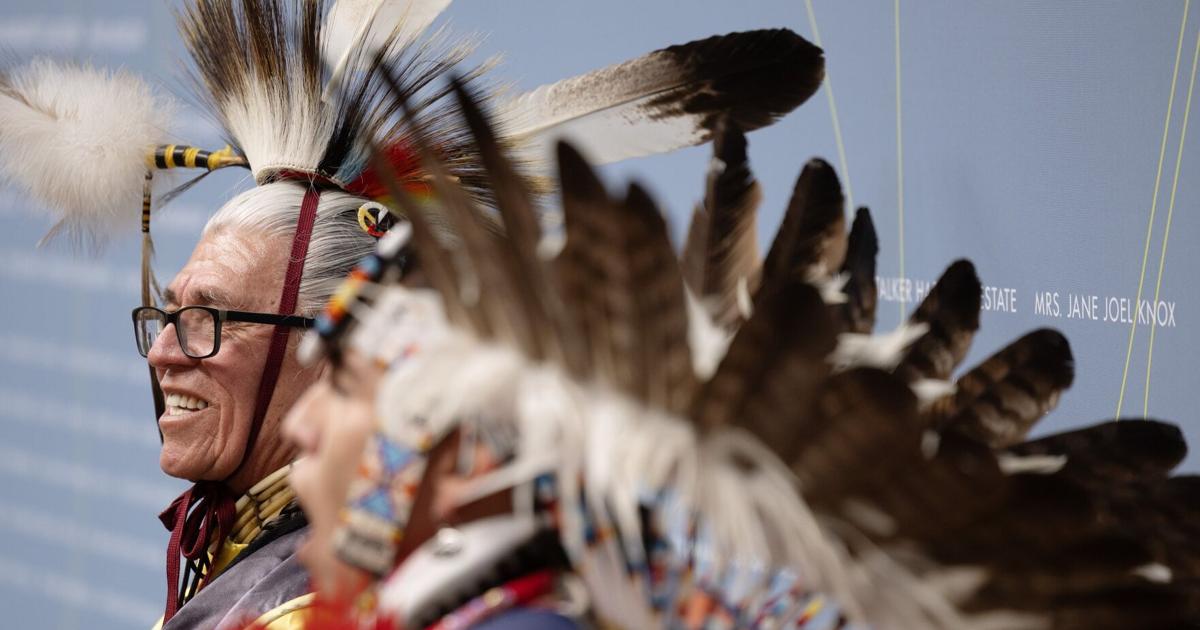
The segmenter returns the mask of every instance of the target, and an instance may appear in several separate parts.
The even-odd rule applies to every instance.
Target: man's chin
[[[181,464],[172,460],[168,460],[164,457],[160,457],[160,467],[164,474],[176,478],[188,481],[195,482],[200,480],[199,473],[190,467]]]
[[[205,461],[200,463],[195,457],[189,457],[185,454],[177,454],[169,443],[164,445],[160,455],[160,469],[168,476],[194,482],[205,480],[220,481],[231,475],[232,471],[213,470],[212,462]]]

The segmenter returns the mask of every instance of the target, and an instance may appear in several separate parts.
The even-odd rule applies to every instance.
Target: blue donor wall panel
[[[479,55],[506,54],[498,75],[525,89],[675,43],[733,30],[783,25],[821,43],[828,53],[828,84],[811,101],[776,126],[750,135],[752,165],[765,187],[762,236],[773,233],[800,167],[812,155],[836,164],[853,204],[870,206],[880,233],[880,330],[895,326],[953,258],[971,257],[985,283],[983,327],[968,362],[981,360],[1015,336],[1036,327],[1059,327],[1071,340],[1078,363],[1077,383],[1038,431],[1058,430],[1120,415],[1161,417],[1182,422],[1192,441],[1200,440],[1200,425],[1191,418],[1200,382],[1193,358],[1199,350],[1196,250],[1200,249],[1200,130],[1190,130],[1200,31],[1200,9],[1177,0],[1152,3],[881,1],[851,3],[813,0],[655,2],[552,0],[498,2],[459,0],[442,20],[457,32],[486,34]],[[34,245],[54,221],[44,210],[10,189],[0,187],[0,283],[5,295],[0,345],[0,627],[110,629],[148,627],[163,609],[165,533],[155,516],[185,485],[159,472],[157,437],[143,362],[133,347],[128,312],[138,299],[136,238],[117,239],[94,256],[57,243],[39,250]],[[16,60],[44,54],[137,71],[181,94],[180,47],[172,22],[173,1],[7,0],[0,4],[0,49]],[[181,267],[208,216],[227,198],[250,184],[240,173],[216,175],[167,207],[156,224],[159,276],[167,279]],[[701,148],[606,168],[613,183],[636,175],[658,195],[678,236],[701,189],[709,152]],[[188,111],[176,127],[180,140],[221,147],[220,133],[204,117]]]

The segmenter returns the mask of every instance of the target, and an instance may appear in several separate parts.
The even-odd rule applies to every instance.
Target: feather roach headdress
[[[507,465],[476,480],[464,503],[504,489],[532,488],[516,508],[510,527],[552,530],[586,589],[592,613],[607,626],[626,628],[1179,628],[1196,624],[1194,478],[1170,476],[1187,449],[1176,426],[1154,421],[1114,421],[1029,441],[1026,435],[1072,382],[1075,367],[1067,340],[1051,329],[1032,331],[954,379],[979,324],[980,282],[968,260],[952,264],[898,332],[874,336],[876,235],[867,209],[859,209],[847,234],[842,191],[832,167],[818,159],[804,166],[778,234],[764,260],[745,233],[756,223],[757,191],[736,121],[717,127],[716,156],[681,259],[677,259],[656,206],[639,186],[611,196],[580,152],[564,142],[557,150],[566,243],[554,257],[534,255],[542,238],[520,178],[475,98],[457,90],[505,230],[494,239],[419,133],[413,140],[435,193],[459,237],[452,246],[432,235],[428,214],[397,190],[412,227],[390,250],[417,254],[441,306],[419,290],[376,287],[348,334],[328,338],[396,361],[376,403],[381,425],[359,468],[338,542],[342,558],[384,576],[412,506],[410,493],[424,474],[419,456],[446,434],[499,435]],[[379,616],[421,628],[489,584],[515,559],[505,552],[455,573],[430,543],[416,551],[381,589]],[[367,267],[381,271],[394,256],[383,251]],[[478,543],[518,550],[503,536]],[[462,525],[464,535],[491,524]]]
[[[433,80],[459,65],[472,49],[468,44],[452,44],[442,35],[419,39],[404,15],[394,16],[400,21],[380,22],[386,16],[354,14],[349,8],[326,13],[326,3],[261,0],[236,2],[198,0],[191,3],[180,21],[185,41],[196,63],[197,90],[208,100],[237,152],[245,157],[258,185],[282,179],[304,179],[370,198],[384,196],[369,167],[368,152],[371,145],[384,147],[394,169],[414,176],[415,161],[407,154],[405,133],[399,124],[399,103],[392,90],[415,103],[412,110],[416,123],[436,140],[436,150],[467,188],[472,189],[471,157],[461,128],[443,107],[445,89],[427,89]],[[384,36],[345,41],[346,19],[363,18],[360,29],[384,29]],[[465,72],[467,82],[479,77],[483,67]],[[343,69],[326,65],[326,58],[338,59]],[[336,84],[329,81],[335,71],[339,79]]]
[[[367,160],[369,146],[378,146],[409,191],[421,191],[427,176],[419,172],[399,116],[398,96],[409,100],[411,121],[424,133],[443,167],[469,192],[486,202],[489,194],[478,177],[479,163],[458,122],[444,107],[446,92],[434,80],[462,62],[473,47],[467,42],[452,43],[444,33],[423,34],[449,0],[235,0],[187,0],[179,26],[193,61],[192,75],[198,96],[225,130],[230,146],[218,152],[171,142],[172,100],[134,76],[40,60],[0,71],[0,165],[7,180],[63,215],[49,237],[61,231],[104,238],[108,227],[135,223],[140,218],[147,234],[150,215],[148,173],[170,169],[246,166],[260,185],[283,179],[302,179],[374,199],[388,196]],[[732,116],[746,131],[767,125],[805,101],[824,77],[822,51],[788,30],[769,30],[728,34],[670,47],[617,65],[543,87],[515,97],[494,99],[500,142],[520,154],[522,174],[537,178],[551,163],[553,142],[566,136],[599,163],[670,150],[708,140],[718,116]],[[457,72],[463,83],[475,83],[489,64]]]

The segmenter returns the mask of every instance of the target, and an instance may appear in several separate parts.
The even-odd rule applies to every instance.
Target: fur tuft
[[[136,229],[140,218],[147,151],[168,139],[167,126],[176,108],[171,100],[155,93],[147,83],[128,72],[103,70],[84,65],[63,64],[42,59],[0,72],[0,169],[9,183],[62,214],[43,242],[65,233],[76,241],[102,241],[107,234]]]

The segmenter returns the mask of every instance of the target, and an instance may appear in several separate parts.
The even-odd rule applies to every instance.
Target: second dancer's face
[[[309,534],[299,553],[319,591],[328,596],[350,596],[366,576],[339,560],[333,550],[333,536],[339,522],[339,515],[367,439],[374,428],[374,397],[383,371],[354,351],[349,351],[338,370],[309,389],[293,407],[284,422],[284,436],[298,447],[301,456],[293,466],[290,479],[310,523]]]
[[[337,371],[308,390],[294,406],[284,422],[284,436],[298,446],[301,455],[292,468],[290,481],[310,522],[309,535],[298,552],[318,593],[334,601],[348,602],[372,581],[368,574],[342,561],[335,552],[334,535],[340,525],[351,483],[357,473],[369,438],[379,427],[375,411],[376,394],[385,371],[352,350]],[[431,537],[439,526],[496,514],[512,509],[507,491],[461,507],[459,499],[473,477],[492,471],[498,464],[493,454],[481,441],[465,454],[460,447],[458,431],[450,433],[426,454],[427,463],[407,522],[397,524],[405,533],[398,552],[398,562]],[[457,471],[465,456],[470,460],[469,474]]]

